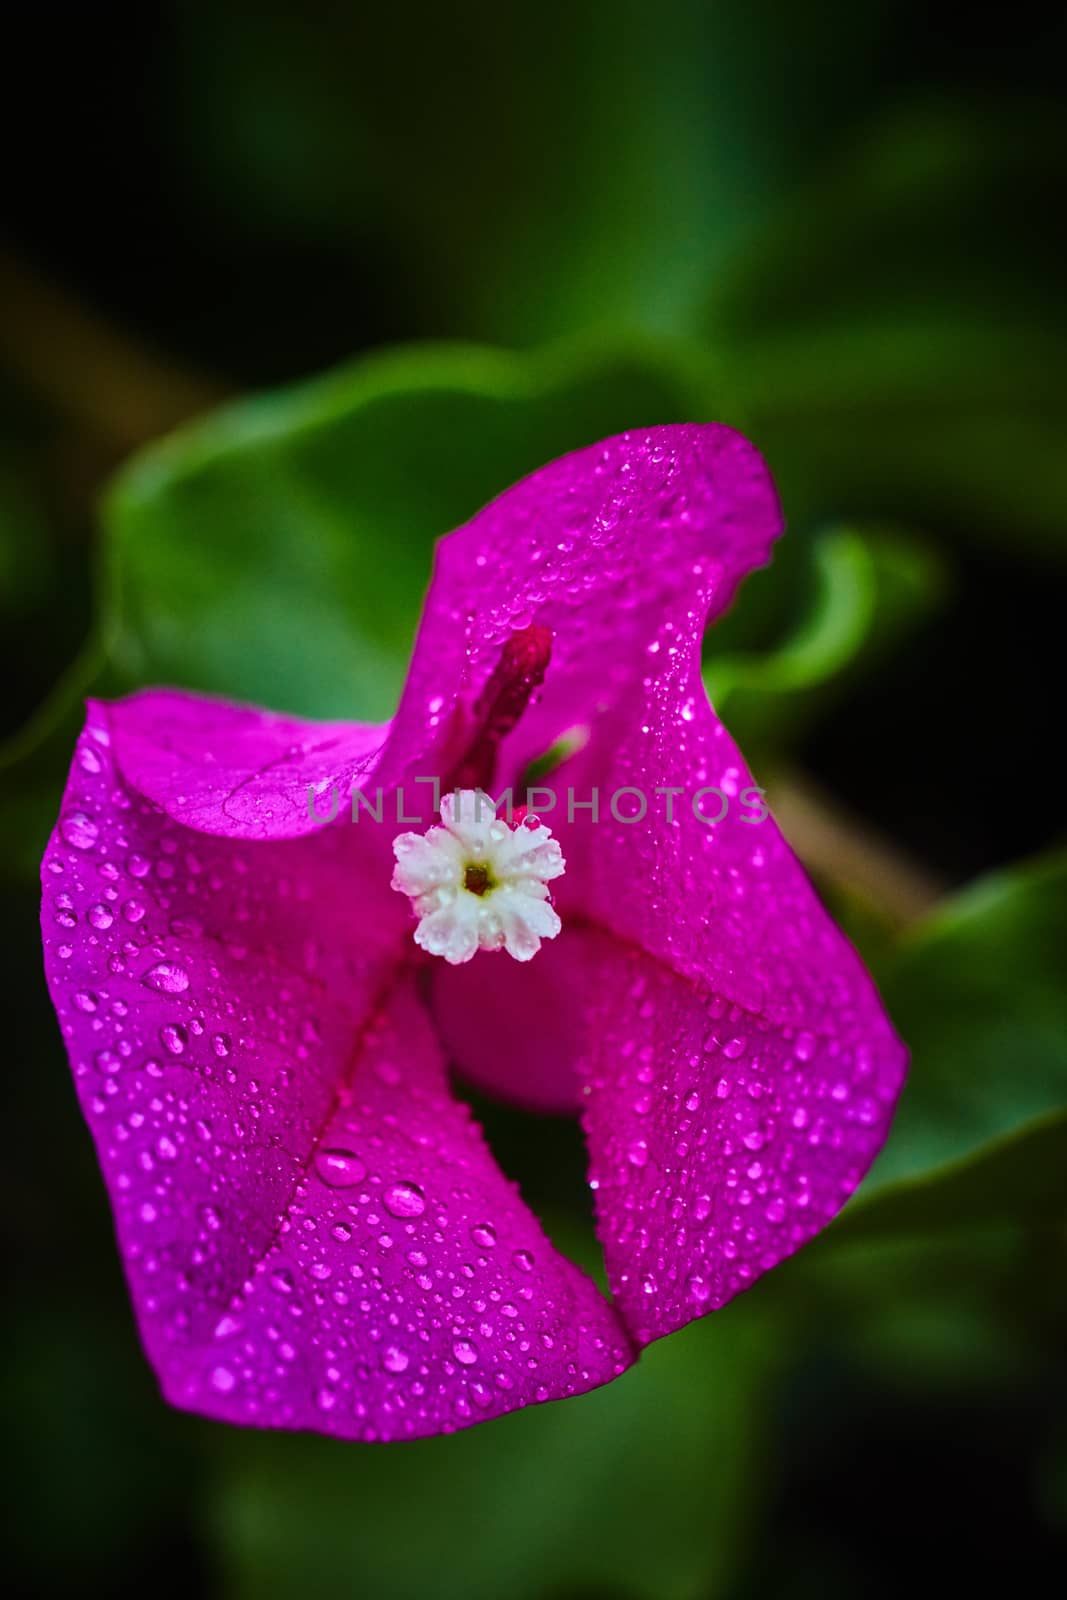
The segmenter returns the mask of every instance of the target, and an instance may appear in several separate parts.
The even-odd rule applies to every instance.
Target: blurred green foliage
[[[67,17],[62,44],[29,19],[28,110],[11,98],[25,170],[14,173],[16,237],[99,313],[215,383],[266,389],[147,446],[98,493],[122,449],[107,409],[122,363],[63,383],[54,327],[20,326],[0,342],[0,656],[7,682],[0,787],[3,996],[11,1049],[8,1248],[21,1297],[4,1330],[5,1411],[12,1430],[13,1577],[28,1593],[192,1591],[266,1598],[319,1590],[393,1600],[509,1594],[534,1600],[788,1600],[894,1596],[919,1573],[936,1586],[1036,1582],[1067,1519],[1064,1391],[1067,1048],[1063,832],[1033,766],[1054,741],[1046,686],[1057,657],[1067,524],[1060,215],[1067,123],[1052,94],[1061,37],[1026,16],[947,28],[919,3],[618,6],[380,8],[193,2]],[[706,644],[711,696],[761,774],[800,765],[960,887],[905,933],[850,918],[914,1060],[891,1139],[861,1193],[824,1237],[722,1314],[652,1349],[620,1384],[455,1437],[386,1449],[228,1431],[164,1410],[138,1352],[102,1196],[40,977],[32,874],[57,806],[83,697],[164,681],[331,718],[387,716],[400,685],[435,538],[544,459],[628,426],[712,416],[745,429],[769,458],[791,531]],[[496,1151],[564,1248],[593,1259],[580,1141],[572,1125],[478,1103]]]
[[[1062,981],[1067,938],[1067,853],[982,880],[950,899],[904,937],[880,971],[882,992],[896,1024],[913,1048],[912,1066],[889,1140],[840,1230],[930,1231],[972,1222],[999,1222],[1016,1218],[1062,1223],[1067,1208],[1067,994]]]
[[[214,1527],[237,1596],[300,1596],[358,1565],[360,1587],[381,1598],[418,1594],[432,1569],[434,1593],[444,1600],[494,1600],[503,1593],[525,1600],[556,1593],[616,1593],[657,1600],[681,1600],[693,1594],[721,1593],[736,1574],[759,1485],[758,1474],[768,1390],[781,1350],[762,1317],[746,1315],[688,1329],[655,1356],[637,1382],[627,1377],[579,1405],[551,1405],[515,1415],[499,1426],[379,1452],[369,1471],[364,1456],[318,1439],[258,1441],[251,1451],[242,1437],[227,1441],[215,1489]],[[367,1527],[376,1529],[372,1548],[364,1538]]]

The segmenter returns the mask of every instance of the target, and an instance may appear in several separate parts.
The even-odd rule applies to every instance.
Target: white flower
[[[408,832],[393,839],[396,862],[391,887],[409,896],[420,919],[413,938],[420,947],[454,965],[468,961],[480,950],[505,950],[518,961],[528,961],[538,952],[541,940],[557,937],[562,922],[549,902],[548,883],[566,870],[561,850],[547,826],[528,818],[513,827],[495,814],[492,800],[478,790],[461,790],[443,797],[440,809],[442,825],[434,825],[423,835]]]

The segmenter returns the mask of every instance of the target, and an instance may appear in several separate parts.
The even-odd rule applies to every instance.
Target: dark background
[[[834,827],[870,850],[860,906],[837,884],[842,916],[877,951],[917,907],[880,883],[915,873],[920,901],[1052,848],[1061,837],[1057,745],[1067,499],[1063,457],[1063,25],[1026,3],[981,18],[908,3],[723,4],[366,7],[359,5],[43,5],[6,14],[1,106],[6,241],[0,261],[0,727],[16,777],[41,744],[30,720],[81,654],[99,606],[100,489],[131,452],[225,397],[300,380],[373,348],[411,340],[470,340],[525,350],[568,338],[645,336],[716,354],[729,396],[777,475],[800,553],[751,585],[758,631],[728,618],[726,644],[772,656],[804,585],[804,545],[829,525],[904,532],[927,564],[909,623],[791,730],[737,716],[772,771],[812,786]],[[523,1593],[578,1600],[896,1595],[904,1584],[1036,1583],[1063,1531],[1063,1235],[1002,1226],[872,1245],[846,1265],[794,1271],[715,1320],[738,1327],[688,1359],[736,1403],[720,1442],[744,1458],[726,1489],[714,1427],[646,1468],[663,1483],[708,1475],[707,1529],[678,1536],[693,1558],[630,1575],[603,1555],[636,1507],[656,1548],[659,1499],[641,1512],[647,1398],[631,1423],[589,1411],[634,1499],[576,1473],[566,1549],[496,1494],[536,1499],[516,1418],[481,1431],[501,1441],[460,1458],[470,1495],[450,1490],[449,1440],[415,1454],[244,1439],[162,1408],[138,1350],[88,1139],[80,1126],[41,978],[24,857],[55,811],[57,769],[51,759],[4,875],[9,1269],[19,1292],[4,1325],[13,1577],[24,1592],[175,1593],[493,1594],[492,1578],[464,1581],[463,1550],[503,1539],[530,1547]],[[585,1219],[577,1135],[484,1107],[495,1144],[534,1202]],[[842,842],[810,852],[831,893]],[[441,1494],[454,1509],[444,1536],[424,1508]],[[392,1539],[415,1552],[394,1571],[380,1545]],[[558,1449],[586,1448],[578,1423]]]

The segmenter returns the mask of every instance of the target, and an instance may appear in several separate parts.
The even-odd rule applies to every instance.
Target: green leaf
[[[796,577],[809,580],[778,585],[790,596],[807,602],[784,639],[767,650],[719,654],[715,631],[710,637],[705,682],[714,705],[749,756],[773,740],[776,750],[801,738],[813,719],[866,671],[935,605],[943,589],[941,568],[930,553],[914,541],[889,533],[843,527],[824,531],[804,546],[808,571]],[[774,567],[753,581],[766,586],[779,575]]]
[[[312,1437],[228,1435],[225,1466],[212,1498],[212,1519],[230,1595],[297,1600],[333,1587],[342,1572],[350,1592],[397,1600],[424,1593],[429,1571],[435,1600],[532,1600],[565,1594],[616,1595],[632,1600],[711,1600],[725,1590],[734,1574],[760,1484],[759,1459],[766,1399],[781,1347],[763,1314],[746,1305],[689,1328],[649,1349],[634,1370],[607,1387],[580,1399],[532,1408],[459,1434],[392,1447],[340,1444]]]
[[[831,1232],[836,1240],[863,1233],[927,1230],[989,1222],[1062,1220],[1067,1211],[1067,997],[1063,966],[1067,943],[1067,854],[983,879],[944,906],[904,940],[880,979],[888,1010],[913,1053],[909,1076],[887,1145],[855,1201]],[[1005,803],[1026,803],[1005,792]]]
[[[589,349],[526,358],[462,347],[415,349],[372,358],[299,389],[253,400],[219,414],[142,456],[118,480],[107,501],[105,517],[116,581],[119,624],[114,656],[129,682],[161,681],[255,701],[313,716],[386,717],[397,703],[435,541],[511,483],[550,458],[623,428],[680,418],[700,403],[677,360],[650,347],[628,351]]]
[[[588,342],[529,356],[456,345],[415,347],[373,356],[310,383],[227,407],[139,454],[115,481],[103,507],[103,547],[96,632],[85,652],[24,732],[0,753],[0,824],[10,842],[6,870],[33,868],[52,824],[86,694],[116,695],[159,682],[259,703],[313,717],[384,718],[395,709],[429,572],[434,542],[515,480],[558,455],[625,428],[699,417],[707,410],[705,366],[670,342],[633,340],[608,346]]]

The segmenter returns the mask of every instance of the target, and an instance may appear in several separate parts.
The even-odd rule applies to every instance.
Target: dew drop
[[[65,818],[61,826],[61,834],[65,842],[73,848],[83,851],[92,850],[99,836],[99,826],[82,812],[76,812]]]
[[[366,1166],[349,1148],[333,1147],[319,1150],[315,1157],[315,1169],[321,1181],[328,1187],[338,1189],[351,1187],[361,1182],[366,1176]]]
[[[419,1186],[411,1182],[403,1181],[391,1185],[385,1192],[383,1199],[384,1207],[394,1216],[400,1218],[410,1218],[422,1215],[426,1205],[425,1196]]]
[[[62,894],[56,897],[54,919],[58,925],[69,929],[77,926],[77,915],[73,908],[73,900],[69,894]]]
[[[182,993],[189,988],[190,978],[186,970],[178,964],[169,962],[161,962],[152,967],[143,977],[142,984],[157,992],[172,994]]]

